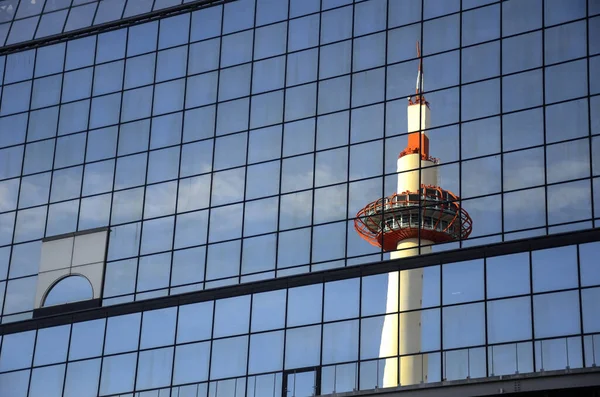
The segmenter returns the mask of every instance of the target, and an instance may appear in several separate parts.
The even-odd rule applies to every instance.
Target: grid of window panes
[[[444,264],[405,271],[423,273],[422,304],[414,308],[415,300],[403,301],[400,297],[395,308],[387,302],[388,273],[378,274],[187,304],[4,335],[0,355],[0,395],[29,397],[119,395],[139,391],[141,396],[188,396],[201,397],[212,396],[280,396],[284,379],[290,389],[312,387],[318,371],[321,382],[316,391],[322,394],[381,387],[384,368],[395,360],[414,363],[413,356],[427,357],[418,372],[426,383],[500,375],[591,367],[600,363],[600,274],[597,264],[598,242]],[[411,322],[420,322],[420,344],[400,344],[400,350],[389,357],[379,355],[385,317],[398,317],[400,329],[408,329]]]
[[[182,4],[195,2],[192,0],[63,0],[1,0],[0,5],[0,46],[17,44],[58,34],[71,32],[86,28],[140,15],[177,6]]]
[[[594,226],[594,205],[599,193],[600,121],[600,3],[593,0],[470,1],[448,0],[399,1],[391,0],[239,0],[225,4],[0,56],[0,288],[4,293],[3,321],[14,321],[31,316],[41,238],[108,225],[111,229],[104,296],[108,304],[380,260],[383,252],[360,239],[354,230],[353,217],[365,204],[396,191],[396,158],[406,143],[406,97],[413,93],[417,67],[415,41],[421,41],[427,100],[431,103],[430,153],[439,158],[440,186],[459,195],[475,225],[470,240],[433,247],[442,250]]]

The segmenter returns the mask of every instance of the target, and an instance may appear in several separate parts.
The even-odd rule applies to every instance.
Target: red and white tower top
[[[472,221],[467,212],[460,205],[458,196],[438,186],[437,160],[429,155],[430,146],[427,131],[430,126],[430,108],[424,94],[424,75],[419,45],[417,41],[417,54],[419,61],[415,95],[408,98],[407,116],[408,126],[408,140],[406,148],[400,152],[397,164],[398,179],[397,192],[391,196],[382,198],[371,203],[358,212],[354,227],[361,237],[373,245],[381,247],[386,251],[394,251],[401,248],[408,242],[412,245],[426,245],[468,238],[472,230]]]

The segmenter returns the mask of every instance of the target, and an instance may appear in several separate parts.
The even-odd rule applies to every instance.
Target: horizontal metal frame
[[[110,233],[111,229],[107,226],[104,226],[95,228],[91,229],[88,229],[80,231],[71,232],[63,234],[50,236],[51,237],[46,237],[41,240],[43,242],[47,242],[66,238],[79,236],[96,233],[105,231]]]
[[[335,393],[336,397],[365,397],[369,396],[402,397],[446,397],[489,396],[509,394],[514,396],[537,395],[547,396],[547,394],[537,394],[549,390],[557,391],[561,389],[565,392],[557,394],[566,396],[577,395],[588,395],[592,396],[594,392],[600,392],[600,368],[588,368],[576,370],[539,372],[530,374],[523,374],[454,381],[450,381],[392,388],[388,392],[384,389],[342,393]],[[580,394],[587,392],[591,394]]]
[[[96,299],[86,300],[52,306],[44,307],[37,309],[33,309],[33,318],[46,317],[65,313],[91,309],[101,308],[102,304],[102,299],[98,298]]]
[[[147,13],[119,19],[117,20],[76,30],[71,32],[57,34],[10,45],[0,47],[0,56],[24,50],[52,44],[75,38],[87,36],[96,33],[106,32],[150,21],[161,19],[168,16],[173,16],[203,8],[235,1],[236,0],[199,0],[194,2],[186,3],[173,7]]]
[[[327,270],[275,279],[254,282],[188,293],[133,302],[112,306],[84,310],[0,325],[0,335],[9,334],[42,328],[150,310],[257,293],[371,275],[456,262],[556,247],[600,241],[600,228],[493,244],[424,255],[413,257]]]

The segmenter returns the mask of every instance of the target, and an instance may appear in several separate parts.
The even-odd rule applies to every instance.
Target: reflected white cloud
[[[16,208],[17,200],[19,185],[19,179],[12,179],[0,183],[0,212],[3,212],[13,210]]]
[[[540,181],[533,175],[544,175],[545,170],[543,164],[531,162],[526,162],[523,168],[517,173],[510,173],[504,175],[505,180],[504,184],[506,190],[506,186],[520,186],[525,187],[542,185],[544,180]],[[557,201],[553,211],[559,211],[570,208],[590,194],[589,182],[585,188],[585,185],[573,186],[569,184],[561,184],[553,186],[554,194],[560,195],[562,199]],[[553,163],[552,168],[552,179],[557,180],[569,180],[575,175],[589,175],[589,162],[578,158],[572,158]],[[513,212],[520,213],[532,210],[532,203],[524,200],[514,200],[504,204],[505,213]],[[524,180],[529,180],[532,182],[526,185]],[[587,197],[588,201],[592,197]]]
[[[145,204],[143,187],[116,192],[113,197],[112,223],[117,224],[141,220],[143,204],[145,219],[174,214],[176,199],[178,212],[194,211],[207,208],[210,200],[214,206],[239,202],[244,198],[245,168],[239,168],[214,174],[211,200],[211,175],[207,174],[179,180],[178,198],[176,181],[147,187]],[[315,223],[326,222],[343,219],[347,210],[347,184],[341,184],[317,190],[314,203],[304,194],[285,194],[285,205],[281,205],[279,216],[283,219],[309,219],[314,210]],[[550,208],[553,223],[584,219],[589,212],[590,190],[589,183],[555,185],[551,187]],[[504,198],[504,214],[511,219],[505,226],[510,230],[544,225],[539,223],[545,218],[543,188],[538,195],[510,193]],[[513,167],[505,164],[504,189],[518,189],[543,185],[544,163],[532,156],[519,161],[518,172],[512,171]],[[500,232],[497,225],[501,209],[491,197],[487,199],[464,200],[465,209],[478,221],[474,223],[474,236]],[[551,165],[552,180],[570,180],[575,175],[589,175],[589,162],[585,159],[575,157],[559,160],[555,158]],[[323,185],[339,182],[339,174],[330,164],[322,164],[315,169],[291,174],[294,184],[298,186],[311,186],[317,178]],[[17,241],[41,237],[44,209],[22,212],[17,227]],[[54,231],[67,232],[75,231],[74,203],[53,208],[48,235]],[[112,181],[112,171],[99,169],[85,175],[84,192],[103,190],[108,181]],[[218,228],[213,231],[229,236],[232,230],[241,227],[240,211],[220,211]],[[379,197],[378,187],[356,188],[351,191],[351,201],[358,209]],[[0,208],[13,209],[15,204],[18,180],[0,184]],[[468,180],[469,186],[478,186],[478,191],[486,186],[494,189],[498,176],[484,171],[472,174]],[[57,189],[68,191],[77,190],[81,182],[77,173],[64,173],[53,183],[61,185]],[[86,211],[79,223],[108,226],[106,211]],[[442,186],[458,186],[458,173],[448,164],[449,169],[443,168],[440,182]],[[244,216],[248,224],[260,223],[264,214],[257,210],[247,212]],[[12,225],[2,221],[0,233],[4,235],[12,235]],[[21,188],[31,191],[40,190],[25,179]]]

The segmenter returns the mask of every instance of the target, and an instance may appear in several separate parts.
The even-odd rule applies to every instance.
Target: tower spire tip
[[[422,95],[424,84],[423,64],[422,57],[420,47],[420,43],[417,39],[416,43],[417,57],[419,62],[418,67],[417,79],[416,83],[415,96],[414,102],[412,96],[408,98],[409,102],[409,105],[418,104],[422,103],[428,106],[428,104],[423,94]]]

